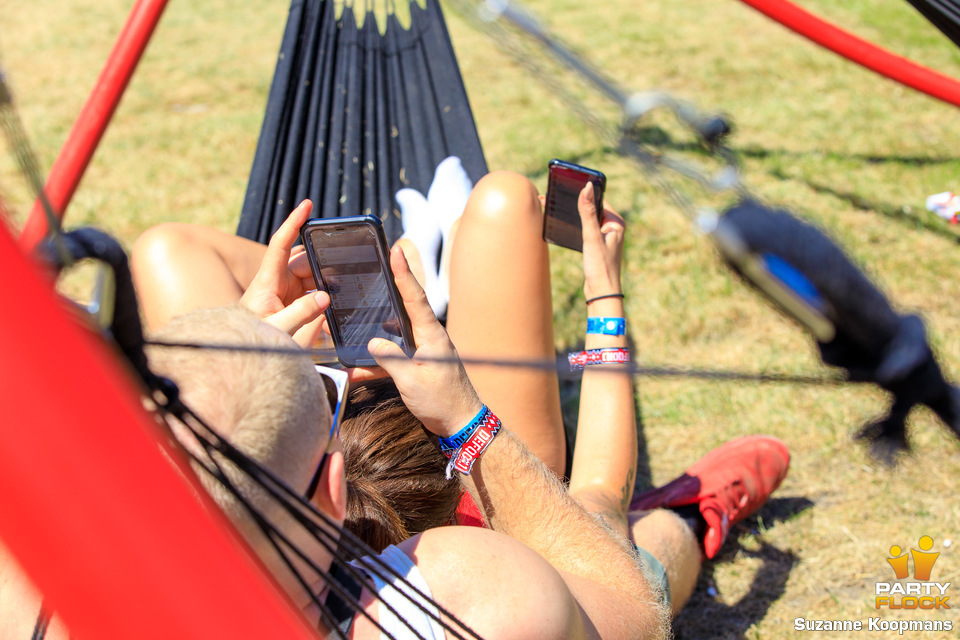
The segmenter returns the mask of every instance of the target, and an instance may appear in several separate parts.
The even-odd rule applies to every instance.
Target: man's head
[[[182,400],[217,433],[246,455],[282,479],[297,493],[303,494],[327,443],[331,418],[323,383],[307,354],[271,353],[209,349],[154,347],[149,350],[150,364],[154,372],[169,378],[179,386]],[[153,336],[156,341],[217,345],[293,349],[297,346],[288,335],[262,322],[240,306],[196,310],[174,319]],[[201,473],[205,488],[241,529],[249,522],[244,510],[219,482]],[[272,513],[277,506],[239,473],[228,473],[261,513]],[[182,444],[196,453],[197,442],[177,428],[177,435]]]

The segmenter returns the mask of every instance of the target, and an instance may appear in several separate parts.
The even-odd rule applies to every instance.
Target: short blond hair
[[[283,480],[297,493],[304,493],[325,446],[329,431],[330,413],[323,383],[307,353],[297,354],[153,346],[147,351],[151,368],[157,374],[171,379],[178,385],[182,401],[219,435],[247,456]],[[234,345],[295,350],[298,346],[287,334],[261,321],[240,305],[197,310],[175,318],[150,338],[154,341],[212,345]],[[239,524],[246,519],[244,510],[220,482],[205,473],[199,473],[204,486],[219,505]],[[235,469],[227,474],[261,513],[273,510],[273,503]],[[188,449],[197,447],[187,442],[181,429],[177,436]]]

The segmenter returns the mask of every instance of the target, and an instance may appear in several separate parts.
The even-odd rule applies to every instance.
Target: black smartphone
[[[308,220],[301,228],[300,233],[317,286],[329,293],[331,300],[326,317],[339,361],[346,367],[377,365],[366,347],[370,339],[376,337],[385,338],[401,346],[411,356],[415,348],[410,322],[395,285],[389,263],[389,252],[381,221],[375,215]]]
[[[599,171],[553,158],[548,165],[548,179],[543,227],[543,238],[546,242],[572,249],[578,251],[582,251],[582,228],[577,203],[580,192],[587,182],[593,182],[598,220],[602,222],[603,208],[603,195],[606,183],[606,176]]]

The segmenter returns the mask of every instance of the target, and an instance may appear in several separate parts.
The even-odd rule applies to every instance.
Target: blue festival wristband
[[[441,451],[449,457],[449,453],[461,447],[470,437],[473,433],[480,425],[488,409],[485,404],[467,425],[454,435],[444,438],[440,438],[439,443]]]
[[[587,317],[587,328],[586,332],[588,335],[595,334],[614,336],[621,336],[625,334],[625,318]]]
[[[449,458],[445,474],[447,479],[452,479],[456,471],[464,475],[470,475],[473,466],[500,430],[502,425],[499,419],[484,405],[481,410],[468,426],[470,432],[462,443],[455,449],[443,452]],[[460,435],[463,430],[457,434],[444,440],[448,441]]]

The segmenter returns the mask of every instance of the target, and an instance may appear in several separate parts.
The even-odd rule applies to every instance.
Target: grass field
[[[730,141],[753,194],[819,225],[835,238],[902,310],[920,313],[948,377],[960,376],[960,234],[923,207],[927,195],[960,188],[960,123],[956,108],[911,91],[817,47],[734,0],[575,2],[571,0],[528,0],[527,5],[556,33],[628,89],[665,89],[702,107],[728,114],[737,128]],[[887,409],[888,396],[872,387],[727,382],[680,378],[638,378],[637,389],[652,482],[666,482],[709,449],[736,436],[765,432],[785,440],[793,454],[791,473],[766,509],[736,529],[720,560],[705,566],[697,593],[674,627],[678,638],[793,638],[793,619],[855,619],[950,620],[960,628],[956,611],[878,612],[874,607],[874,583],[894,580],[886,559],[892,545],[915,549],[920,536],[930,535],[940,556],[932,574],[960,604],[960,556],[948,541],[960,541],[960,507],[952,495],[960,467],[960,444],[929,412],[917,410],[908,422],[914,452],[892,470],[873,461],[850,434]],[[746,288],[721,264],[712,246],[632,162],[617,155],[611,141],[600,137],[489,39],[444,5],[490,168],[522,171],[544,188],[546,161],[556,156],[602,169],[608,177],[607,199],[628,217],[625,285],[630,326],[639,364],[825,376],[812,339]],[[233,231],[237,220],[288,4],[280,0],[253,3],[172,1],[112,125],[67,214],[69,225],[95,224],[115,233],[128,247],[142,230],[160,221],[194,221]],[[42,166],[49,169],[131,6],[129,0],[35,0],[6,4],[0,12],[0,58]],[[802,0],[802,6],[901,55],[960,79],[960,51],[904,2],[893,0]],[[580,340],[585,311],[574,295],[580,285],[575,256],[553,251],[558,350]],[[0,190],[16,211],[12,225],[21,225],[31,200],[9,154],[0,156]],[[662,150],[698,162],[707,161],[666,117],[660,119]],[[710,197],[679,181],[698,202],[723,205],[731,201]],[[835,636],[896,637],[896,633],[863,632]],[[608,115],[601,101],[591,98],[598,114]],[[957,637],[955,632],[916,637]]]

